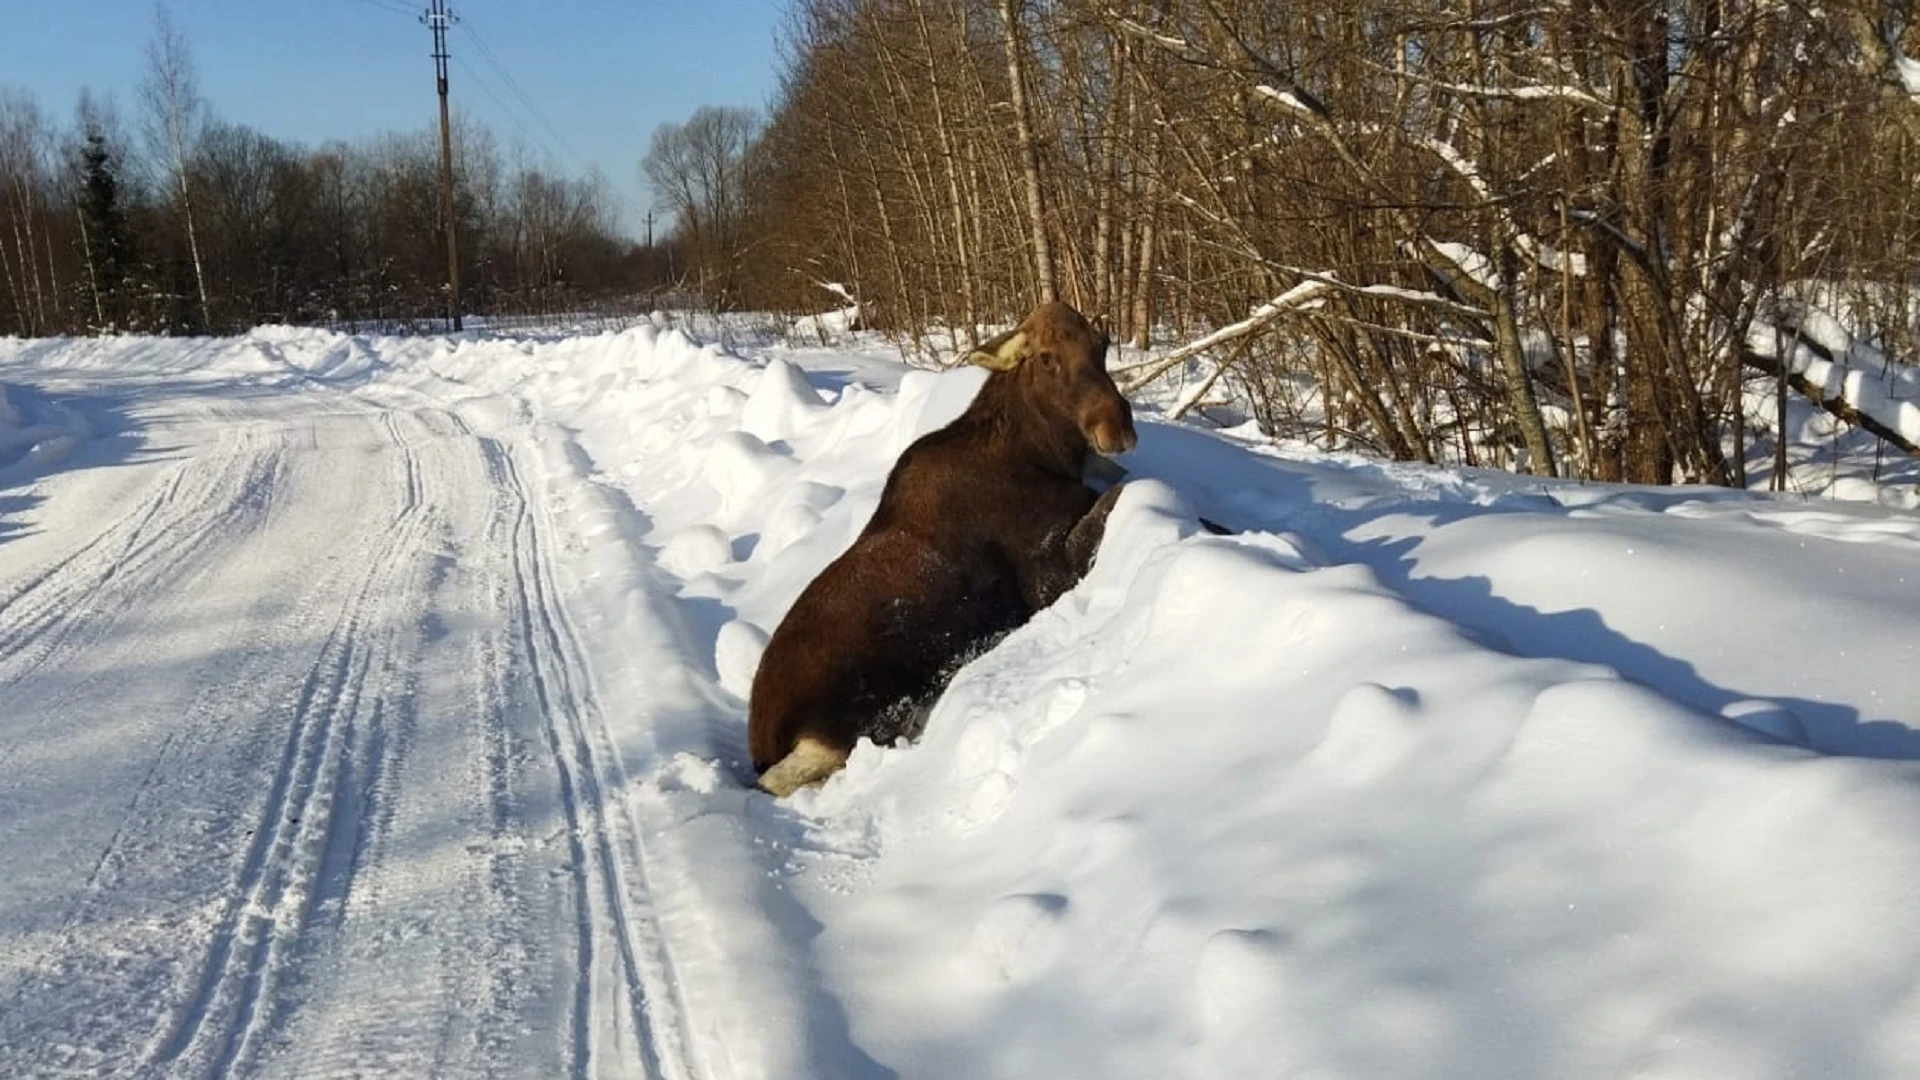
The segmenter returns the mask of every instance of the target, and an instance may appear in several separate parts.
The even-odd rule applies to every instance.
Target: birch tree
[[[191,159],[207,119],[207,106],[198,89],[197,75],[187,40],[175,26],[165,6],[155,8],[154,32],[146,47],[146,71],[138,89],[145,116],[147,139],[154,157],[164,171],[166,186],[177,195],[203,326],[212,326],[214,322],[199,241],[199,227],[196,219]]]

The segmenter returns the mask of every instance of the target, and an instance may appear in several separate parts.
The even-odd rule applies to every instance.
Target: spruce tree
[[[126,329],[131,305],[127,294],[133,255],[126,210],[121,201],[115,156],[102,129],[89,125],[80,154],[82,169],[81,207],[92,264],[94,284],[106,322],[99,330]]]

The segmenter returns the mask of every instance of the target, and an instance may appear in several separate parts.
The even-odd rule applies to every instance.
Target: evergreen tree
[[[84,233],[98,310],[104,322],[97,330],[127,329],[130,309],[129,284],[134,257],[126,210],[121,201],[117,162],[104,131],[96,124],[88,123],[80,153],[82,173],[80,202]]]

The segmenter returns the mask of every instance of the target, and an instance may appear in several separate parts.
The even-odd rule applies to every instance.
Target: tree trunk
[[[1497,350],[1501,367],[1506,378],[1509,403],[1529,455],[1529,471],[1536,475],[1557,476],[1557,465],[1551,443],[1541,415],[1532,377],[1527,364],[1513,295],[1518,267],[1512,245],[1503,243],[1499,249],[1500,281],[1493,302]]]
[[[962,320],[966,326],[970,342],[975,342],[979,319],[976,274],[967,235],[964,204],[961,193],[957,151],[949,123],[934,53],[934,46],[923,2],[916,0],[914,7],[919,34],[927,65],[926,79],[934,112],[935,129],[944,166],[944,176],[951,207],[953,234],[952,242],[961,277]]]
[[[1113,75],[1109,85],[1101,132],[1102,144],[1096,157],[1094,180],[1099,185],[1093,239],[1094,311],[1110,316],[1114,298],[1112,226],[1118,186],[1118,144],[1115,129],[1120,119],[1121,85],[1126,53],[1122,43],[1116,39],[1111,45],[1110,57]]]
[[[103,331],[106,323],[97,266],[93,252],[85,215],[83,208],[76,203],[76,217],[78,222],[85,266],[87,272],[89,291],[92,298],[96,316],[95,325],[97,331]]]
[[[180,165],[180,187],[185,225],[200,307],[203,328],[208,331],[214,329],[198,238],[196,223],[184,161]]]
[[[25,178],[15,176],[14,229],[17,264],[24,269],[32,307],[32,326],[35,333],[43,333],[47,328],[46,300],[39,273],[30,189]]]
[[[1022,20],[1023,0],[998,0],[997,7],[1004,31],[1011,99],[1015,122],[1020,167],[1023,174],[1038,298],[1043,304],[1058,299],[1058,286],[1047,229],[1047,217],[1039,166],[1038,149],[1029,113],[1024,74]]]
[[[1155,202],[1149,204],[1141,229],[1135,266],[1135,277],[1132,288],[1131,322],[1133,333],[1132,345],[1136,348],[1144,350],[1151,344],[1152,326],[1155,315],[1153,300],[1157,252],[1159,205]]]
[[[24,335],[31,332],[28,326],[29,314],[26,304],[24,288],[15,270],[12,259],[8,254],[4,236],[0,236],[0,273],[5,274],[9,295],[18,324],[13,329]]]
[[[856,297],[866,298],[859,254],[861,249],[856,230],[856,221],[847,182],[848,169],[842,162],[838,154],[832,128],[828,127],[824,134],[823,140],[841,205],[841,223],[848,269],[852,274],[851,290]],[[863,321],[870,313],[862,312]]]

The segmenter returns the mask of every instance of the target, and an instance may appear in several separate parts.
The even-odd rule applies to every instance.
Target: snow
[[[1318,115],[1318,111],[1308,104],[1292,91],[1262,84],[1255,87],[1255,92],[1275,102],[1289,111],[1310,118]]]
[[[812,337],[823,342],[843,336],[859,328],[863,314],[860,306],[856,301],[843,308],[830,312],[802,317],[794,322],[792,332],[795,337]],[[852,299],[841,285],[829,285],[830,290],[848,299]]]
[[[42,400],[18,387],[10,389],[0,381],[0,483],[23,478],[55,467],[84,443],[89,434],[85,421],[71,410]]]
[[[1784,351],[1789,370],[1801,375],[1828,399],[1843,399],[1860,412],[1875,419],[1910,442],[1920,443],[1920,370],[1890,359],[1869,342],[1858,340],[1824,304],[1836,304],[1835,298],[1816,295],[1815,301],[1802,304],[1793,314],[1790,329],[1797,329],[1800,337],[1820,348],[1818,352],[1789,333],[1761,324],[1750,329],[1748,346],[1758,354],[1778,360]]]
[[[1497,292],[1503,289],[1503,281],[1493,263],[1487,256],[1470,245],[1449,241],[1437,241],[1428,239],[1425,245],[1446,259],[1460,272],[1486,289]]]
[[[1908,56],[1893,42],[1889,40],[1888,47],[1891,53],[1892,64],[1899,83],[1915,104],[1920,104],[1920,61]]]
[[[862,748],[824,787],[777,802],[747,788],[743,700],[768,634],[805,583],[859,532],[900,449],[965,408],[982,373],[908,370],[875,340],[731,352],[660,321],[615,334],[385,338],[268,327],[231,340],[0,341],[0,439],[66,415],[87,433],[66,460],[0,473],[0,1002],[0,1074],[793,1076],[1903,1077],[1920,1063],[1920,516],[1883,506],[1705,490],[1627,488],[1383,463],[1160,422],[1143,409],[1129,483],[1086,581],[958,674],[913,745]]]

